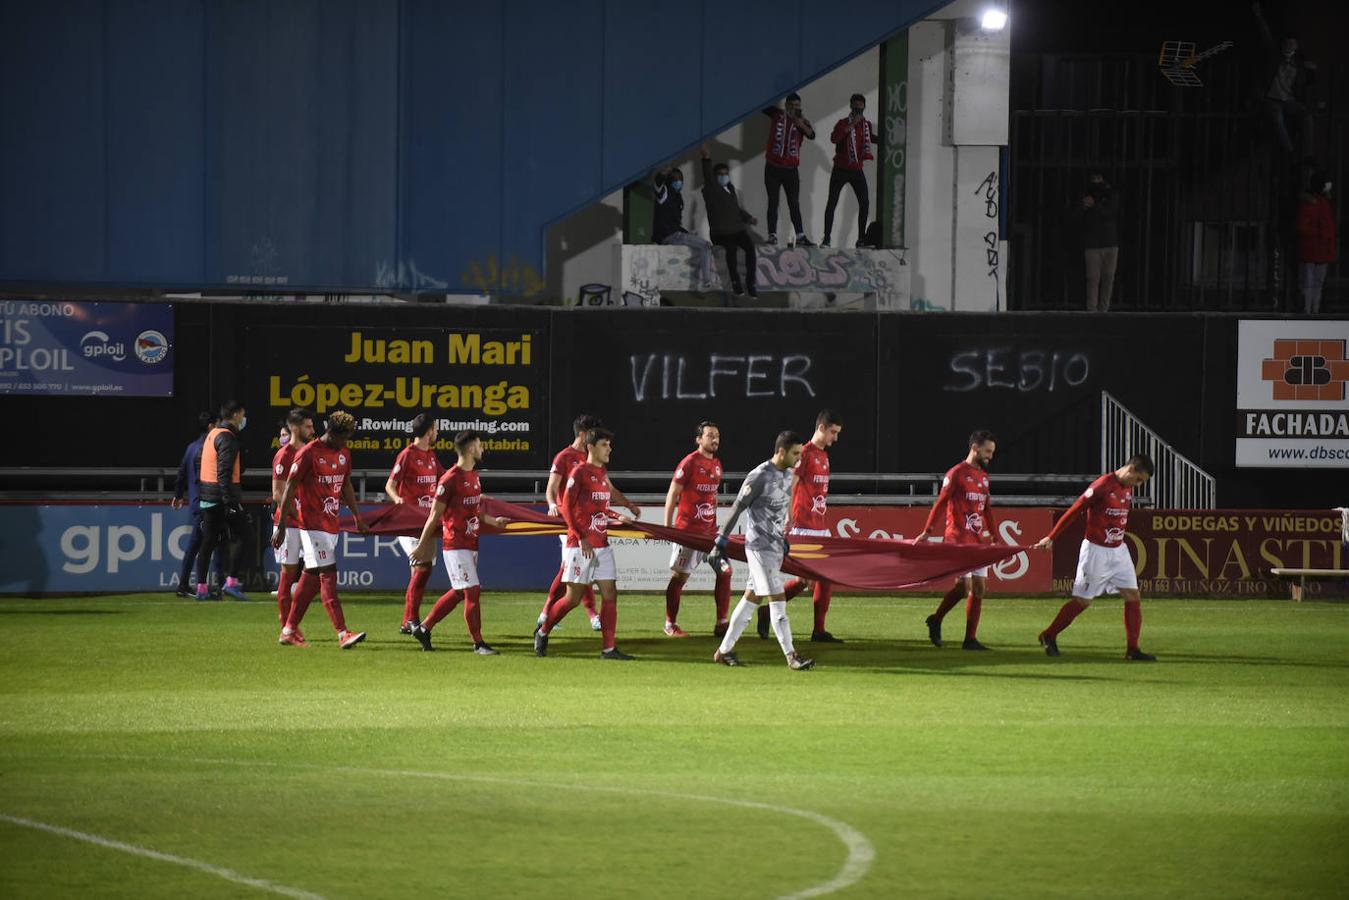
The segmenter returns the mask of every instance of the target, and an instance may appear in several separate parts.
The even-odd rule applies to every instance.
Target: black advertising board
[[[245,447],[251,455],[276,446],[275,422],[294,406],[313,410],[319,431],[328,413],[341,408],[356,417],[357,433],[351,444],[356,469],[389,466],[395,453],[407,444],[409,423],[420,412],[436,415],[441,430],[437,449],[451,455],[453,434],[469,428],[484,432],[485,464],[499,468],[531,468],[545,465],[547,450],[547,332],[526,328],[458,328],[353,326],[262,326],[245,329],[248,360],[245,376],[251,421],[259,423],[245,432]]]
[[[820,408],[834,409],[845,423],[840,441],[831,451],[832,466],[839,471],[873,471],[875,463],[875,318],[871,316],[809,316],[755,312],[710,314],[678,310],[635,316],[628,311],[580,310],[554,319],[553,390],[558,397],[570,397],[570,408],[556,410],[554,443],[566,442],[566,421],[578,411],[598,415],[615,430],[614,469],[668,469],[693,448],[693,434],[700,420],[717,421],[722,435],[721,457],[727,470],[744,471],[771,456],[776,433],[788,428],[809,437]]]

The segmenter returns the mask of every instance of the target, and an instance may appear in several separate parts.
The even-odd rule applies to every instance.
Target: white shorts
[[[336,564],[336,547],[339,535],[323,531],[311,530],[302,530],[300,535],[304,560],[306,568],[310,570],[329,567]]]
[[[285,538],[281,547],[274,549],[275,562],[279,565],[285,566],[300,565],[302,552],[301,529],[288,527],[285,530]]]
[[[985,566],[980,568],[972,570],[959,577],[978,577],[987,578],[988,576],[990,567]]]
[[[405,557],[409,557],[419,544],[419,537],[414,537],[401,535],[397,537],[398,545],[404,553]]]
[[[766,553],[747,548],[746,552],[749,575],[747,586],[758,598],[766,598],[783,594],[785,590],[781,570],[783,556],[780,552]]]
[[[1117,593],[1122,589],[1137,590],[1138,586],[1134,563],[1126,546],[1122,544],[1114,547],[1106,547],[1083,540],[1081,546],[1075,578],[1072,589],[1072,596],[1089,599],[1108,593]]]
[[[479,586],[480,582],[477,570],[477,551],[462,549],[446,549],[441,552],[450,578],[452,589],[459,590]]]
[[[567,584],[578,584],[589,585],[593,582],[602,581],[616,581],[616,566],[612,548],[607,546],[593,549],[593,555],[588,559],[582,554],[580,546],[566,548],[563,555],[563,582]]]
[[[706,559],[705,553],[677,544],[672,543],[669,567],[673,570],[686,575],[695,571]]]

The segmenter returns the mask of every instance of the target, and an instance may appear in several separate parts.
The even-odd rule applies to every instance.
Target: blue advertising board
[[[39,594],[170,591],[177,587],[184,550],[192,534],[189,513],[163,504],[130,505],[58,504],[0,504],[0,594]],[[554,536],[516,537],[482,537],[479,570],[485,590],[546,590],[558,566],[558,541]],[[408,562],[395,537],[346,533],[338,544],[339,589],[351,591],[403,591],[408,581]],[[262,578],[247,585],[252,590],[274,589],[278,572],[269,547],[262,554]],[[427,591],[430,599],[450,586],[444,567],[438,564]]]
[[[27,396],[52,395],[173,396],[173,307],[165,304],[112,303],[16,299],[0,301],[0,394]]]

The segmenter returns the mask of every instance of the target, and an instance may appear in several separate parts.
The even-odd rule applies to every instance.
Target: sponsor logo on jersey
[[[695,508],[695,519],[702,521],[714,521],[716,513],[716,505],[713,503],[698,503]]]
[[[818,495],[811,498],[811,510],[812,514],[825,514],[827,507],[827,498],[822,495]]]
[[[336,497],[329,496],[324,498],[323,505],[323,511],[325,516],[338,516],[340,509],[340,503]]]
[[[965,523],[966,530],[978,533],[982,533],[984,526],[984,521],[982,516],[977,513],[971,513],[966,516]]]
[[[1119,543],[1123,541],[1126,531],[1122,528],[1116,528],[1112,527],[1105,530],[1105,538],[1108,543]]]
[[[596,513],[591,515],[590,530],[594,532],[603,534],[607,533],[608,517],[605,513]]]

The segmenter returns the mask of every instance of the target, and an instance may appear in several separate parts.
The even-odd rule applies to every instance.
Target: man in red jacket
[[[865,96],[854,93],[850,100],[850,115],[836,123],[831,134],[831,140],[836,148],[825,213],[823,240],[821,246],[830,246],[834,215],[840,194],[845,184],[852,187],[858,202],[858,247],[865,247],[865,234],[869,212],[869,192],[864,170],[864,161],[874,159],[870,146],[879,142],[875,125],[865,118]]]
[[[801,146],[803,139],[815,140],[815,132],[812,125],[802,114],[802,102],[800,96],[794,92],[787,95],[783,108],[767,107],[763,111],[771,120],[765,158],[764,182],[769,198],[767,216],[769,245],[778,243],[777,230],[780,190],[786,191],[789,216],[796,235],[795,243],[800,246],[812,246],[804,231],[799,201],[800,185],[799,171]]]
[[[1296,222],[1298,239],[1300,284],[1304,301],[1304,311],[1308,314],[1320,313],[1322,290],[1328,266],[1337,260],[1337,241],[1336,226],[1329,198],[1332,185],[1326,172],[1317,171],[1312,174],[1307,191],[1302,195]]]

